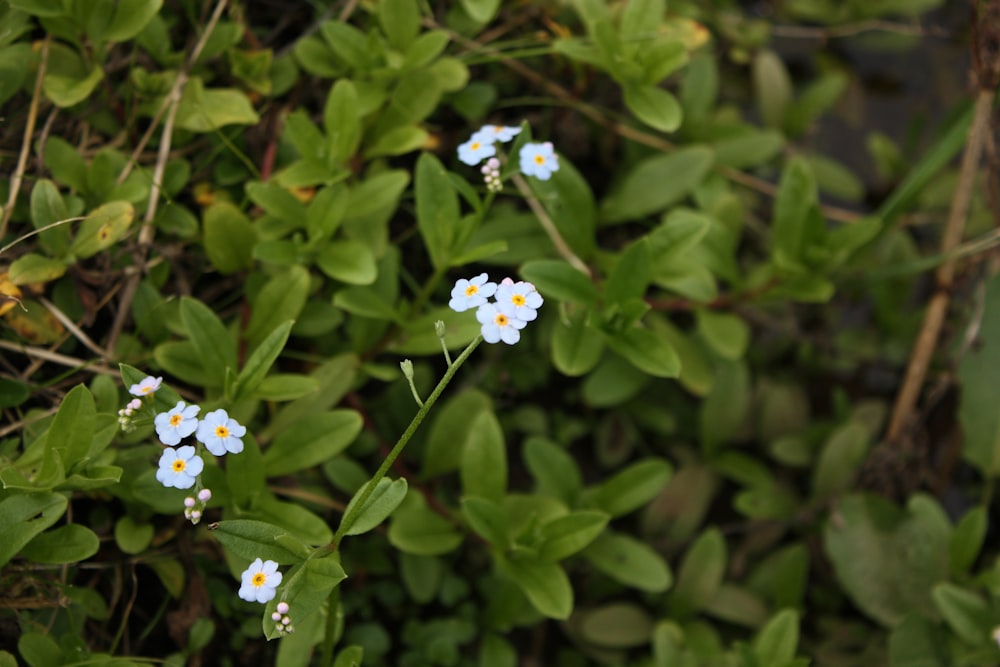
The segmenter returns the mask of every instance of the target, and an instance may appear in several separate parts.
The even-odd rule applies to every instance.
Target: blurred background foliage
[[[925,0],[670,0],[346,0],[0,0],[0,409],[0,665],[281,665],[753,667],[993,665],[1000,656],[1000,549],[989,519],[1000,461],[996,368],[1000,367],[1000,285],[996,278],[997,172],[995,95],[1000,77],[1000,2]],[[235,592],[254,545],[276,539],[305,572],[304,552],[329,545],[349,499],[363,486],[417,410],[397,363],[408,356],[425,397],[446,368],[433,322],[445,321],[449,348],[460,351],[479,331],[474,319],[445,308],[452,280],[482,272],[533,281],[547,303],[518,346],[479,346],[416,436],[381,491],[387,508],[336,546],[343,570],[312,571],[321,594],[299,600],[296,633],[279,640]],[[147,373],[167,378],[157,409],[185,400],[226,409],[249,428],[245,453],[203,473],[214,494],[202,526],[183,521],[180,491],[156,483],[151,424],[119,432],[116,414],[128,399],[125,388]],[[454,149],[484,122],[516,125],[561,153],[560,171],[493,197]],[[538,222],[539,208],[566,242],[562,249]]]

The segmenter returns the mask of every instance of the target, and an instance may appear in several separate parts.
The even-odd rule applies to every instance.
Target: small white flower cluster
[[[476,316],[481,325],[481,332],[484,340],[491,344],[502,341],[510,346],[520,341],[520,330],[537,318],[537,310],[543,303],[543,299],[532,283],[521,281],[515,282],[510,278],[505,278],[498,284],[489,281],[486,272],[474,278],[458,280],[452,290],[448,307],[457,312],[463,312],[472,308],[477,308]],[[489,297],[496,297],[493,303],[488,301]]]
[[[118,422],[121,429],[127,433],[135,429],[132,419],[133,414],[142,408],[143,404],[140,399],[136,398],[130,401],[125,408],[118,410]]]
[[[499,192],[503,187],[500,175],[500,161],[494,157],[490,157],[481,168],[487,188],[491,192]]]
[[[211,490],[207,488],[203,488],[194,496],[189,496],[184,499],[184,504],[185,508],[184,512],[185,518],[189,520],[192,524],[197,525],[200,521],[205,507],[212,496]]]
[[[286,602],[279,602],[276,606],[276,611],[271,614],[272,619],[276,625],[276,630],[281,637],[294,632],[294,627],[288,614],[290,607]]]
[[[499,160],[493,157],[497,154],[496,144],[508,142],[522,130],[517,127],[494,125],[486,125],[473,133],[469,140],[458,147],[458,159],[469,166],[476,166],[484,159],[491,158],[490,162],[495,162],[497,166],[488,172],[483,169],[488,189],[495,192],[501,189],[503,184],[499,182]],[[528,142],[523,145],[519,152],[519,168],[526,175],[533,176],[541,180],[548,180],[553,172],[558,171],[559,167],[558,157],[555,153],[553,145],[549,142],[542,143]]]

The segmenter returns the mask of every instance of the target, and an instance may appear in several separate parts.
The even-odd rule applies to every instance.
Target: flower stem
[[[341,540],[360,514],[377,485],[383,479],[394,462],[402,452],[406,445],[458,370],[483,339],[478,335],[446,371],[444,375],[427,399],[420,408],[409,425],[367,485],[364,491],[352,508],[350,513],[344,515],[331,543],[334,548],[338,548]]]
[[[592,277],[590,269],[572,250],[561,235],[548,213],[534,194],[526,181],[519,173],[514,173],[511,178],[518,189],[524,197],[526,202],[538,219],[542,227],[553,243],[558,253],[574,268],[578,270],[588,277]]]

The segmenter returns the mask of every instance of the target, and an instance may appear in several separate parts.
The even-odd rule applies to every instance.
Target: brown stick
[[[985,133],[988,127],[994,91],[981,89],[976,100],[973,120],[969,130],[966,146],[960,167],[958,183],[953,196],[946,225],[941,242],[941,255],[947,258],[936,270],[936,290],[930,299],[920,331],[913,349],[903,384],[895,403],[885,439],[889,443],[896,444],[909,424],[924,383],[928,367],[935,350],[950,300],[950,293],[956,270],[956,261],[949,257],[961,240],[972,194],[976,174],[983,150]]]

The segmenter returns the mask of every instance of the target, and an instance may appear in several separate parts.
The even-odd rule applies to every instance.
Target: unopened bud
[[[438,337],[442,339],[446,336],[446,328],[444,322],[440,320],[435,322],[435,332]]]
[[[408,359],[404,359],[404,360],[400,362],[400,366],[401,370],[405,377],[409,380],[413,380],[413,365],[412,361]]]

